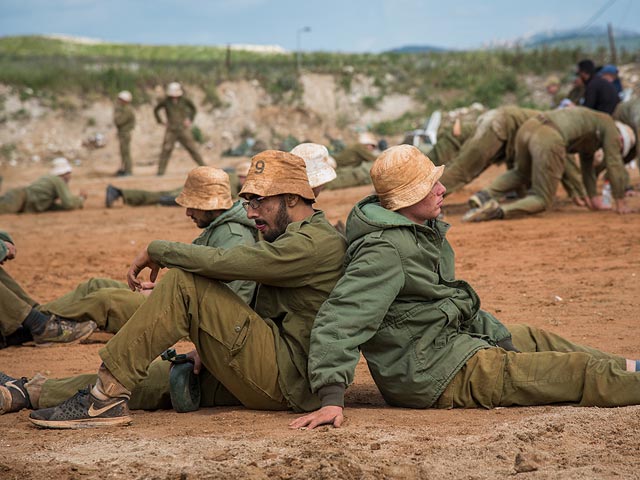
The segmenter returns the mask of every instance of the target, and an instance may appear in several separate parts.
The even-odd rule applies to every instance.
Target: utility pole
[[[297,72],[300,73],[302,65],[301,58],[301,34],[304,33],[311,32],[311,27],[306,26],[298,29],[296,33],[296,60]]]
[[[611,61],[612,64],[617,65],[617,56],[614,37],[613,32],[612,24],[608,22],[607,26],[608,30],[608,36],[610,49]]]

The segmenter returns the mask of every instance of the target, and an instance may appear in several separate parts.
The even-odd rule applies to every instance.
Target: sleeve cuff
[[[317,393],[320,399],[322,407],[327,406],[337,406],[344,407],[344,395],[346,388],[343,384],[329,384],[331,385],[326,385],[320,388]]]
[[[162,266],[164,265],[163,260],[164,254],[166,250],[166,245],[168,242],[160,240],[154,240],[149,244],[147,248],[147,252],[152,260],[158,264]]]

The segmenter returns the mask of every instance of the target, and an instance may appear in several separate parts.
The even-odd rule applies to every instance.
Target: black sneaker
[[[72,429],[113,426],[130,424],[132,420],[130,416],[127,399],[118,397],[103,401],[98,399],[90,392],[91,386],[78,392],[74,396],[55,407],[37,410],[32,412],[29,417],[30,421],[39,427],[55,429]]]
[[[28,393],[24,385],[28,382],[28,379],[24,377],[17,379],[0,372],[0,415],[6,413],[16,412],[24,408],[31,408],[31,405]]]
[[[34,343],[38,346],[48,346],[55,343],[70,343],[79,342],[89,337],[97,327],[96,323],[92,321],[82,322],[76,322],[60,318],[52,314],[45,327],[44,331],[39,334],[33,334]]]
[[[119,199],[122,195],[121,191],[117,188],[111,185],[107,185],[106,193],[105,204],[107,208],[111,208],[114,202]]]

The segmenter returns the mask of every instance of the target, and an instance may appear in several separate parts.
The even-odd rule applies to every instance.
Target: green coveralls
[[[362,351],[375,382],[387,403],[395,406],[415,408],[487,407],[574,402],[582,405],[616,406],[640,403],[640,373],[625,372],[625,359],[573,344],[553,334],[523,326],[513,326],[513,335],[492,315],[480,309],[480,299],[468,283],[455,278],[454,253],[445,236],[449,226],[435,219],[419,226],[400,214],[381,207],[376,196],[362,199],[354,208],[347,219],[348,250],[345,261],[345,273],[317,314],[311,336],[309,373],[312,389],[318,393],[323,405],[343,405],[344,389],[353,381],[355,369]],[[515,353],[496,346],[511,337],[515,346],[528,353]]]
[[[72,195],[66,182],[60,176],[48,175],[40,178],[28,186],[9,190],[4,195],[0,196],[0,214],[9,213],[23,213],[41,212],[49,210],[70,210],[82,208],[83,204],[82,198],[77,196]]]
[[[540,113],[540,111],[510,106],[488,111],[478,118],[476,132],[462,146],[458,155],[445,169],[440,181],[447,189],[446,194],[450,194],[458,190],[476,178],[491,165],[506,162],[507,169],[511,169],[514,165],[515,151],[515,139],[520,126],[529,119]],[[581,186],[579,170],[573,161],[567,158],[567,172],[563,177],[563,185],[570,197],[584,197],[584,192]]]
[[[167,97],[159,103],[154,109],[154,115],[158,123],[163,123],[162,119],[159,114],[160,110],[165,109],[167,121],[166,119],[167,126],[163,142],[162,149],[159,160],[158,175],[164,175],[175,143],[177,140],[189,153],[194,161],[201,166],[205,164],[198,150],[194,139],[190,129],[184,125],[184,121],[188,119],[192,121],[196,114],[196,108],[192,101],[182,96],[180,97]]]
[[[348,146],[342,151],[334,157],[337,165],[336,172],[337,177],[326,185],[327,189],[331,190],[371,184],[371,180],[369,172],[376,157],[365,145],[359,144],[353,144]]]
[[[47,314],[54,314],[66,319],[82,322],[92,320],[103,330],[113,333],[119,331],[147,297],[140,293],[131,291],[127,284],[115,280],[100,278],[93,278],[80,284],[72,291],[55,300],[35,307],[41,312]],[[236,202],[232,207],[217,218],[194,240],[192,244],[210,247],[230,248],[237,245],[254,245],[256,237],[254,222],[248,219],[240,202]],[[0,267],[0,333],[6,336],[14,332],[22,323],[32,307],[38,304]],[[248,281],[236,281],[228,283],[228,287],[248,303],[254,295],[255,283]]]
[[[135,126],[135,112],[130,104],[117,101],[114,111],[114,123],[118,131],[118,135],[123,172],[127,174],[132,174],[132,163],[130,151],[131,137],[131,133]]]
[[[489,189],[491,195],[495,197],[525,185],[531,185],[528,195],[524,198],[503,206],[504,218],[511,218],[515,216],[540,212],[552,206],[558,184],[566,165],[566,153],[580,153],[583,180],[587,195],[591,197],[597,196],[595,170],[593,166],[593,155],[597,149],[604,148],[604,162],[609,174],[614,198],[619,199],[624,197],[625,173],[620,152],[617,128],[609,115],[582,107],[573,107],[566,109],[546,112],[527,121],[520,129],[516,138],[516,166],[494,180]]]
[[[152,242],[147,250],[155,262],[170,269],[156,286],[152,294],[121,330],[100,352],[106,367],[125,387],[132,391],[131,408],[167,408],[168,379],[166,366],[151,363],[161,352],[187,335],[194,344],[208,373],[201,374],[202,406],[226,405],[235,398],[248,408],[305,411],[316,409],[319,405],[317,397],[311,393],[307,377],[309,334],[317,311],[341,275],[345,241],[319,211],[302,221],[289,224],[285,233],[271,243],[261,241],[252,246],[239,246],[228,249],[214,249],[162,241]],[[55,405],[71,396],[77,389],[95,381],[95,374],[63,380],[49,380],[44,384],[38,407],[43,408]],[[256,298],[250,307],[221,282],[234,279],[252,280],[259,283]]]

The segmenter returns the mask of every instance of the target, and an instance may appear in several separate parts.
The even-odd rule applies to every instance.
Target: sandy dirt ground
[[[296,415],[231,408],[204,409],[190,414],[136,411],[132,426],[98,430],[50,431],[37,429],[27,421],[28,411],[0,416],[0,479],[147,479],[201,478],[366,479],[519,478],[607,479],[640,478],[640,406],[606,409],[565,406],[438,411],[401,409],[386,407],[361,360],[354,384],[348,389],[346,419],[343,428],[322,427],[312,431],[289,430],[286,426]],[[494,167],[470,186],[448,198],[447,219],[452,225],[449,238],[457,253],[458,277],[468,280],[483,299],[483,307],[508,324],[527,323],[554,331],[576,341],[632,358],[640,358],[638,329],[640,278],[640,212],[622,217],[609,212],[593,213],[571,205],[561,193],[555,210],[528,219],[472,225],[460,223],[466,197],[501,171]],[[122,179],[108,177],[116,165],[107,164],[96,170],[77,168],[70,187],[91,193],[83,211],[0,217],[0,228],[10,231],[17,244],[18,257],[4,266],[39,302],[54,299],[90,277],[123,278],[133,256],[153,238],[190,242],[199,232],[180,207],[103,207],[106,184],[155,190],[179,186],[192,165],[182,152],[175,153],[170,165],[170,174],[160,179],[154,176],[155,166],[139,167],[134,177]],[[94,334],[89,344],[45,348],[23,347],[0,350],[0,369],[12,375],[29,377],[39,372],[52,377],[95,371],[99,364],[97,352],[109,334]],[[345,218],[352,204],[370,191],[369,186],[321,194],[319,205],[333,222]],[[35,168],[24,170],[5,170],[2,190],[31,181],[44,171]],[[633,197],[629,203],[640,211],[640,197]]]

